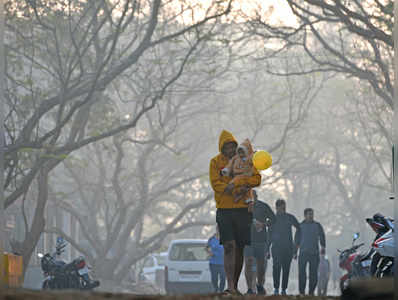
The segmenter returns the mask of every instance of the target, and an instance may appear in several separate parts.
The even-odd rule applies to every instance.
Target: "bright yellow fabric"
[[[234,198],[232,195],[224,193],[224,190],[232,178],[228,176],[221,176],[220,172],[228,163],[228,158],[224,156],[221,152],[223,145],[228,142],[233,142],[237,143],[236,140],[230,132],[223,130],[219,138],[219,149],[220,153],[216,156],[211,159],[210,163],[209,172],[210,182],[213,189],[217,208],[243,208],[248,207],[244,200],[237,203],[234,202]],[[241,178],[235,182],[235,189],[236,189],[243,185],[248,185],[251,187],[255,187],[260,185],[261,181],[261,176],[257,170],[254,170],[254,173],[252,177]]]

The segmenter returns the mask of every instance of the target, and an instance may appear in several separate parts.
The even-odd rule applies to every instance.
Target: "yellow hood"
[[[223,130],[220,135],[219,138],[219,151],[222,152],[222,149],[225,143],[230,142],[236,142],[234,143],[238,144],[237,141],[233,135],[229,131],[225,130]]]
[[[219,138],[219,149],[220,153],[211,159],[209,169],[209,177],[211,185],[213,190],[217,208],[247,208],[248,205],[243,201],[239,201],[238,203],[234,202],[234,198],[231,194],[224,193],[226,186],[231,182],[232,178],[228,176],[221,176],[220,171],[228,165],[229,159],[221,153],[222,148],[226,142],[234,142],[237,144],[236,140],[230,132],[223,130]],[[242,178],[236,181],[235,188],[238,188],[244,185],[246,186],[253,187],[259,186],[261,182],[261,176],[255,168],[253,176],[246,178]]]
[[[246,156],[251,157],[253,154],[254,153],[253,148],[249,140],[250,139],[246,139],[238,146],[237,151],[240,147],[245,152]]]

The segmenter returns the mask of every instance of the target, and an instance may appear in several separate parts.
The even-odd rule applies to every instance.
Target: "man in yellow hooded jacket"
[[[239,293],[237,287],[243,264],[243,250],[245,245],[250,245],[252,214],[250,209],[253,205],[244,200],[235,203],[233,195],[236,191],[243,194],[245,190],[247,191],[253,187],[259,186],[261,182],[261,176],[257,170],[254,171],[252,176],[244,177],[240,178],[232,183],[232,178],[228,176],[222,176],[221,171],[228,163],[231,158],[236,154],[236,149],[238,144],[235,138],[230,132],[223,130],[219,138],[219,154],[211,159],[209,173],[211,185],[214,191],[217,210],[216,215],[216,221],[218,225],[220,233],[220,242],[224,247],[224,265],[228,286],[227,293]]]

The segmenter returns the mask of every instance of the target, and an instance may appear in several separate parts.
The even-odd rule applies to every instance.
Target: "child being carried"
[[[227,166],[221,170],[221,176],[229,176],[233,178],[231,182],[235,184],[238,179],[244,177],[251,177],[254,173],[254,167],[252,162],[253,150],[250,140],[246,139],[237,147],[236,154],[229,162]],[[247,195],[249,196],[247,201],[247,203],[253,200],[252,190],[250,189],[247,191],[246,189],[243,193],[236,190],[233,194],[235,203],[239,202],[242,199]]]

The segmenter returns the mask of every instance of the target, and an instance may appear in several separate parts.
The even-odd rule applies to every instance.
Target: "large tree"
[[[392,112],[384,101],[375,101],[375,96],[369,88],[365,88],[366,93],[362,94],[352,83],[341,78],[336,78],[331,83],[330,81],[320,95],[320,99],[309,109],[309,116],[292,140],[287,144],[284,159],[275,171],[280,175],[273,179],[273,184],[281,186],[289,202],[289,207],[301,217],[305,207],[314,207],[318,220],[321,220],[330,236],[349,236],[354,232],[360,230],[364,233],[368,233],[365,218],[371,216],[378,211],[389,215],[393,203],[388,200],[391,178],[391,135],[390,137]],[[348,231],[346,227],[348,221],[351,225]],[[353,99],[354,95],[358,95],[358,99]]]
[[[5,125],[6,129],[5,172],[6,208],[27,193],[36,178],[38,190],[34,216],[19,250],[24,257],[25,264],[29,263],[31,254],[45,226],[44,211],[48,196],[48,179],[50,172],[72,152],[87,145],[135,127],[144,114],[154,108],[173,84],[178,80],[192,56],[201,44],[209,40],[212,36],[220,17],[229,13],[231,1],[213,1],[200,12],[204,12],[198,17],[195,12],[196,7],[183,2],[177,8],[172,2],[150,1],[85,1],[81,0],[67,1],[10,1],[6,5],[6,71],[7,79],[6,94],[7,116]],[[123,122],[108,109],[103,110],[102,119],[115,118],[98,130],[90,131],[91,113],[98,103],[112,98],[110,86],[115,80],[134,68],[145,54],[166,44],[183,50],[177,54],[170,54],[178,64],[163,66],[164,81],[148,84],[147,93],[134,96],[134,108],[127,122]],[[141,73],[136,73],[138,80]]]
[[[309,73],[328,72],[336,72],[368,83],[379,97],[392,109],[393,105],[393,65],[394,49],[392,33],[394,12],[393,14],[393,0],[354,0],[350,1],[338,0],[287,0],[291,13],[292,22],[287,23],[286,19],[275,22],[275,18],[271,18],[260,11],[247,23],[249,32],[267,41],[267,45],[272,43],[273,47],[265,47],[265,52],[261,55],[269,61],[269,71],[274,74],[283,75],[297,75]],[[272,61],[276,61],[282,57],[289,57],[296,63],[306,67],[302,72],[282,72],[273,66]],[[306,57],[295,55],[292,51],[298,48],[302,49]],[[312,64],[306,62],[307,58],[311,58]]]
[[[214,113],[205,108],[214,104],[215,100],[209,99],[205,100],[203,94],[209,95],[212,91],[211,86],[227,69],[220,62],[211,66],[218,71],[207,73],[205,68],[187,70],[179,82],[178,86],[171,90],[156,107],[156,111],[147,113],[135,129],[115,136],[110,140],[94,143],[75,153],[73,157],[64,161],[65,169],[59,169],[57,179],[53,181],[54,195],[61,194],[63,199],[57,199],[57,206],[77,221],[88,247],[81,247],[82,237],[76,239],[60,228],[49,226],[47,232],[61,234],[94,265],[97,275],[104,279],[120,281],[125,278],[130,266],[160,247],[169,234],[175,234],[194,226],[213,225],[214,220],[198,213],[211,198],[207,188],[199,182],[205,173],[203,169],[195,167],[197,154],[204,146],[199,146],[192,136],[190,126],[200,117],[214,118]],[[159,73],[152,70],[142,71],[143,84],[124,85],[131,93],[145,93],[145,89],[139,90],[147,81],[159,81]],[[201,56],[194,59],[201,60],[208,59],[206,53],[210,50],[215,55],[214,47],[210,49],[206,47],[200,50]],[[124,84],[122,80],[119,87],[121,91]],[[124,79],[129,80],[127,74]]]
[[[326,78],[317,78],[311,75],[296,80],[287,79],[282,82],[272,78],[257,67],[239,76],[239,89],[235,90],[236,96],[229,91],[230,97],[220,98],[215,92],[223,85],[225,89],[236,80],[234,71],[242,65],[241,61],[230,64],[232,54],[223,68],[222,57],[217,56],[216,46],[204,48],[197,60],[206,61],[211,57],[217,61],[212,64],[210,72],[202,67],[187,70],[175,88],[170,91],[154,112],[148,112],[135,129],[114,138],[112,143],[108,140],[83,149],[64,162],[70,174],[68,179],[64,175],[52,180],[63,199],[57,199],[58,206],[77,220],[84,236],[88,240],[89,248],[81,247],[78,241],[60,228],[48,228],[48,232],[57,233],[64,236],[95,265],[97,274],[108,279],[123,279],[129,266],[167,242],[168,236],[198,225],[196,237],[203,235],[203,225],[214,225],[215,209],[207,177],[209,143],[214,146],[217,139],[211,141],[205,133],[220,116],[239,125],[257,145],[273,152],[280,150],[288,139],[304,120],[310,104],[318,94]],[[122,82],[118,85],[121,91],[125,88],[135,93],[144,93],[139,84],[128,85]],[[152,81],[152,70],[143,71],[141,77],[146,81]],[[239,112],[240,103],[244,103],[244,109]],[[224,106],[221,110],[215,109],[217,105]],[[127,74],[124,80],[131,83]],[[115,256],[110,258],[111,251]],[[223,76],[225,81],[219,82]],[[68,183],[62,185],[56,182]]]

